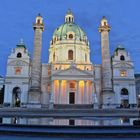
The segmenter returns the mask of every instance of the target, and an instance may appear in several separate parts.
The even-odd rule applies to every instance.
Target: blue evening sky
[[[64,17],[66,12],[69,8],[73,11],[75,18],[75,22],[82,27],[87,34],[88,38],[90,42],[91,56],[91,61],[95,64],[101,64],[100,34],[98,33],[98,29],[102,16],[106,16],[111,27],[110,36],[110,49],[111,55],[118,44],[123,44],[127,50],[130,54],[135,66],[135,72],[140,73],[140,64],[139,66],[140,60],[140,0],[0,0],[0,75],[5,76],[6,70],[7,57],[11,53],[11,49],[15,48],[20,39],[23,38],[27,48],[32,56],[33,48],[33,42],[34,32],[32,26],[32,24],[35,20],[36,15],[39,13],[43,16],[45,25],[45,30],[43,33],[42,59],[43,64],[48,62],[48,55],[49,43],[52,37],[54,30],[60,25],[64,23]]]

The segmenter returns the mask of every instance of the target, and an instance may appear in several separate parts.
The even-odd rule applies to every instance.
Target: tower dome
[[[74,22],[74,16],[71,10],[68,10],[65,16],[65,22],[61,25],[54,31],[52,39],[50,43],[50,53],[49,62],[64,62],[64,63],[68,62],[68,63],[72,61],[81,63],[86,62],[86,63],[89,62],[89,42],[87,37],[86,34],[81,27]],[[69,57],[67,56],[62,58],[63,53],[62,52],[65,51],[70,52],[73,56],[69,61]],[[83,53],[83,56],[78,56],[78,52],[81,52],[82,55]],[[81,51],[82,49],[82,52]]]

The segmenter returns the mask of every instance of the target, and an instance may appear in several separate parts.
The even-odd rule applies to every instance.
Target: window
[[[21,69],[22,68],[19,67],[15,68],[15,73],[16,75],[20,75],[21,73]]]
[[[40,19],[38,19],[37,22],[37,24],[40,24]]]
[[[105,27],[107,25],[105,21],[104,24]]]
[[[22,56],[23,55],[19,52],[18,54],[17,52],[17,58],[21,58]]]
[[[73,52],[74,51],[70,50],[68,52],[68,60],[73,60]]]
[[[73,34],[69,34],[69,39],[73,39]]]
[[[121,91],[121,95],[128,95],[128,90],[125,88],[124,87]]]
[[[121,62],[122,61],[126,60],[125,59],[125,58],[122,54],[120,57]]]
[[[75,88],[75,83],[70,83],[70,88]]]
[[[123,70],[121,71],[120,72],[120,76],[122,77],[126,77],[126,72],[127,71]]]

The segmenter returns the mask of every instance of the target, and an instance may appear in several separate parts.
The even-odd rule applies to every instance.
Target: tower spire
[[[107,104],[112,102],[113,104],[114,98],[113,90],[112,79],[112,75],[111,64],[111,60],[109,46],[109,37],[110,25],[109,27],[108,22],[104,15],[103,17],[100,24],[99,31],[101,34],[101,41],[102,57],[102,90],[103,104]]]

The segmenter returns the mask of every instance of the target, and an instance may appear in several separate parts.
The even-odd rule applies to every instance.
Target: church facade
[[[133,63],[130,56],[123,46],[119,45],[114,52],[112,58],[110,54],[109,43],[109,35],[110,27],[106,18],[104,17],[102,18],[99,29],[98,29],[101,35],[101,41],[102,63],[101,65],[93,64],[90,60],[90,47],[88,39],[85,32],[76,24],[74,20],[74,16],[69,9],[65,17],[65,22],[54,31],[52,39],[50,42],[49,55],[49,59],[48,64],[42,64],[41,61],[42,35],[44,28],[43,18],[39,14],[36,18],[34,25],[33,23],[34,35],[34,52],[32,60],[29,55],[28,51],[24,43],[20,42],[12,51],[8,58],[7,65],[7,71],[5,79],[4,105],[9,106],[16,106],[39,107],[48,107],[53,108],[54,106],[67,105],[86,105],[84,106],[92,105],[97,108],[101,107],[103,108],[122,107],[126,108],[136,103],[136,94],[135,87],[134,68]]]

